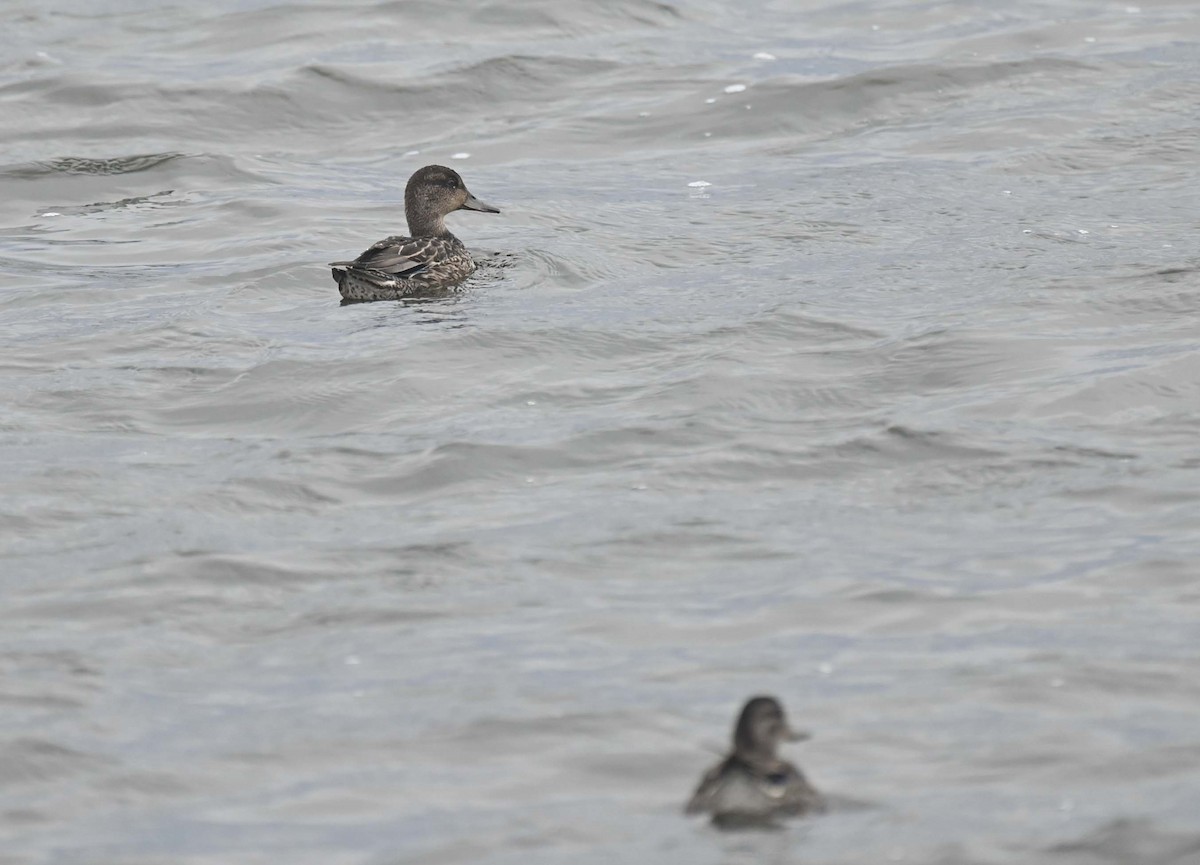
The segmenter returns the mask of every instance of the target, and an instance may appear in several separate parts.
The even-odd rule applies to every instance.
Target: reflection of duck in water
[[[768,824],[778,817],[795,816],[824,809],[824,801],[798,768],[777,756],[776,751],[780,742],[807,739],[808,735],[790,730],[781,704],[772,697],[761,696],[750,699],[744,707],[735,727],[732,753],[705,775],[685,809],[688,814],[711,813],[717,825]]]
[[[468,191],[459,174],[450,168],[432,165],[420,169],[409,179],[405,192],[405,209],[410,237],[392,236],[376,243],[354,260],[331,263],[333,276],[344,299],[351,301],[394,300],[417,294],[448,288],[463,280],[475,270],[475,264],[466,248],[445,226],[444,217],[451,212],[462,209],[499,214],[499,209],[478,200]]]

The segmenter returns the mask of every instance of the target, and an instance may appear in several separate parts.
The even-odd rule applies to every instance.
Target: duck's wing
[[[796,765],[783,761],[781,775],[786,787],[785,800],[787,804],[787,809],[793,813],[803,813],[813,811],[820,812],[826,809],[825,799],[808,780],[802,771]]]
[[[684,813],[690,815],[711,812],[713,808],[713,801],[721,786],[721,780],[727,761],[722,761],[703,776],[693,795],[685,807]]]
[[[445,241],[438,237],[413,238],[398,236],[393,236],[375,243],[353,261],[335,262],[330,265],[336,270],[350,268],[375,271],[394,277],[411,278],[427,268],[443,251]]]

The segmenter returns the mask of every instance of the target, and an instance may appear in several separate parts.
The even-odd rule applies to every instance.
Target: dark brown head
[[[447,233],[442,218],[451,212],[462,209],[491,213],[500,213],[498,209],[475,198],[467,189],[460,175],[452,169],[437,165],[430,165],[420,169],[411,176],[405,189],[405,207],[410,233],[414,236],[433,236]]]
[[[783,708],[775,698],[767,696],[759,696],[751,699],[745,704],[736,725],[733,739],[735,752],[742,754],[773,757],[779,744],[784,741],[796,741],[808,738],[807,734],[794,731],[789,727]]]

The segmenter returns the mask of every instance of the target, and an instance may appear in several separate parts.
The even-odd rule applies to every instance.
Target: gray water
[[[1185,865],[1200,862],[1200,248],[1200,17],[1193,2],[949,2],[541,0],[308,3],[53,0],[0,6],[0,864],[5,865],[389,865],[393,863],[864,863]],[[326,265],[403,228],[403,181],[425,163],[450,163],[503,215],[454,214],[449,223],[484,264],[462,291],[438,300],[341,306]],[[742,699],[776,693],[813,741],[787,750],[836,807],[781,832],[725,834],[681,816],[681,804],[723,746]]]

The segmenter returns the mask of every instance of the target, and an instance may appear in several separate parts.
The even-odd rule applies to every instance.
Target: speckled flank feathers
[[[399,299],[453,286],[471,274],[475,268],[474,262],[463,244],[454,235],[434,238],[418,238],[392,237],[375,244],[353,263],[336,263],[332,265],[334,277],[345,300],[360,301]],[[372,256],[398,256],[416,266],[400,271],[372,266]]]
[[[465,246],[445,228],[444,216],[456,210],[465,209],[497,214],[499,210],[476,199],[466,188],[458,173],[446,167],[431,165],[414,172],[406,187],[405,208],[411,237],[393,236],[375,243],[354,260],[331,263],[332,274],[345,301],[395,300],[450,288],[474,272],[475,264]]]

